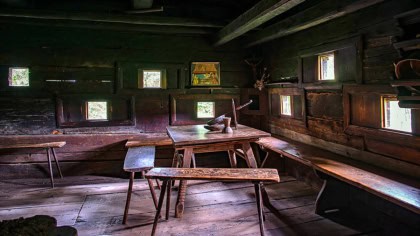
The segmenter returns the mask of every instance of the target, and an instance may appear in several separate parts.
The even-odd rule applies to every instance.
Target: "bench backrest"
[[[256,181],[275,182],[279,182],[280,180],[278,173],[276,169],[268,169],[264,168],[260,169],[248,168],[154,168],[146,174],[146,178],[167,178],[181,180],[202,180],[225,181]]]
[[[144,146],[142,147],[133,147],[128,149],[125,159],[123,168],[125,171],[132,172],[142,172],[140,171],[148,170],[154,167],[155,155],[155,150],[156,150],[154,146]]]

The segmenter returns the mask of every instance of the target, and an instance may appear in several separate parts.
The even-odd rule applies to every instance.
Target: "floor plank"
[[[121,224],[123,215],[128,183],[128,179],[123,179],[94,176],[80,176],[58,179],[56,188],[52,189],[40,179],[22,180],[0,180],[0,187],[5,190],[0,193],[0,220],[32,216],[38,214],[46,214],[55,217],[60,225],[71,225],[77,229],[79,235],[150,235],[155,211],[150,192],[145,180],[136,180],[127,222],[126,226]],[[171,200],[170,217],[168,221],[161,220],[158,226],[158,235],[259,235],[259,229],[253,184],[249,183],[190,181],[187,192],[184,216],[181,220],[174,217],[174,209],[177,193],[177,185],[173,190]],[[361,234],[356,230],[333,222],[314,213],[314,205],[318,190],[314,190],[309,186],[289,176],[281,176],[281,183],[271,184],[265,186],[272,203],[281,214],[281,219],[264,208],[266,216],[265,226],[267,235],[348,235]]]

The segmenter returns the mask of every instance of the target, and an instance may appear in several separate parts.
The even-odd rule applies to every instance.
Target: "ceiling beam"
[[[271,40],[289,35],[318,25],[349,14],[384,1],[385,0],[360,0],[356,1],[352,0],[342,0],[338,1],[334,0],[326,0],[317,5],[316,5],[286,19],[272,25],[256,33],[249,38],[245,46],[249,47],[254,46]]]
[[[75,21],[110,23],[120,23],[138,25],[172,26],[197,27],[218,28],[222,28],[225,24],[218,22],[210,22],[198,19],[154,16],[139,16],[119,14],[107,14],[89,13],[67,12],[51,11],[29,10],[5,9],[0,9],[0,17],[7,17],[29,19],[54,20]]]
[[[251,30],[266,22],[275,17],[285,12],[295,6],[305,1],[306,0],[261,0],[257,4],[234,20],[226,26],[220,30],[217,34],[214,46],[218,46],[226,43],[237,37],[238,37]]]

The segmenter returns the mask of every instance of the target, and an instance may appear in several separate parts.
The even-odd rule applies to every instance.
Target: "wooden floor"
[[[59,226],[64,225],[69,225],[77,228],[79,236],[88,235],[150,235],[155,209],[145,180],[136,180],[127,225],[121,225],[125,202],[128,183],[127,179],[91,176],[57,178],[55,190],[50,188],[48,179],[0,180],[0,220],[31,216],[39,214],[52,216],[56,218]],[[157,235],[259,235],[258,220],[253,185],[249,183],[224,183],[218,182],[190,181],[186,201],[185,213],[182,219],[174,218],[174,207],[171,206],[170,218],[167,222],[163,220],[159,223]],[[281,183],[265,186],[273,203],[281,215],[280,219],[266,209],[266,219],[265,223],[267,235],[361,235],[359,231],[346,227],[315,214],[314,209],[317,192],[304,183],[287,176],[281,176]],[[175,203],[177,191],[173,191],[171,204]]]

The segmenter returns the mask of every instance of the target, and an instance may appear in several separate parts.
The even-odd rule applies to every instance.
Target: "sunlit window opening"
[[[333,80],[335,79],[334,70],[334,53],[330,53],[328,54],[319,55],[318,57],[319,65],[319,80]]]
[[[290,116],[292,115],[291,100],[291,96],[286,96],[282,95],[280,96],[281,104],[281,115],[285,115]]]
[[[107,111],[107,102],[100,102],[94,101],[96,102],[87,102],[87,120],[107,120],[108,116]]]
[[[143,70],[143,88],[161,88],[161,71],[159,70]]]
[[[408,132],[412,132],[411,119],[411,109],[401,108],[399,107],[398,102],[395,97],[389,98],[391,97],[383,97],[383,128],[402,131]]]
[[[197,118],[214,118],[215,116],[215,103],[213,102],[197,102]]]
[[[13,68],[9,68],[9,86],[29,86],[29,70],[28,68],[24,68],[12,67]]]

